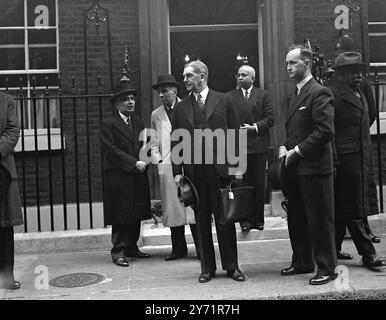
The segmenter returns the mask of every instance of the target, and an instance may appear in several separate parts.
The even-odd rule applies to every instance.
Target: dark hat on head
[[[336,69],[349,66],[360,66],[364,68],[368,65],[362,62],[362,57],[360,53],[356,52],[344,52],[340,54],[335,58],[335,64],[332,69]]]
[[[152,87],[154,90],[158,90],[161,86],[172,85],[178,87],[179,87],[179,85],[176,80],[174,76],[169,74],[165,74],[163,75],[159,75],[157,79],[157,83],[152,86]]]
[[[286,174],[285,161],[286,157],[284,156],[280,158],[276,161],[277,162],[272,163],[268,170],[268,179],[270,183],[272,188],[275,190],[280,190],[282,191],[284,196],[287,197],[288,191],[288,186]]]
[[[190,206],[194,209],[198,209],[199,207],[199,200],[198,193],[192,181],[186,176],[184,176],[180,186],[178,189],[178,195],[180,202],[182,202],[185,206],[186,207]]]
[[[354,43],[352,39],[346,34],[339,38],[336,45],[336,50],[342,52],[349,51],[353,51],[354,49]]]
[[[12,180],[11,174],[10,173],[6,167],[4,165],[0,164],[0,197],[4,196],[7,193]]]
[[[121,82],[114,88],[113,92],[113,96],[110,100],[112,104],[113,103],[115,99],[119,96],[123,94],[133,94],[133,95],[137,94],[137,90],[133,88],[126,82]]]

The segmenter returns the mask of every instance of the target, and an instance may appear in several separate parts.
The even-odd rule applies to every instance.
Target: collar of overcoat
[[[133,132],[130,131],[132,130],[129,130],[128,126],[118,113],[119,112],[114,112],[114,117],[113,115],[114,122],[117,127],[122,133],[125,137],[132,142],[136,142],[134,140],[134,136],[136,136],[137,132],[136,132],[138,129],[134,122],[136,122],[134,116],[131,116],[131,121],[133,129]]]
[[[156,112],[156,116],[159,120],[162,126],[169,132],[173,131],[172,130],[172,126],[168,116],[164,105],[161,105]],[[175,108],[177,104],[181,101],[181,99],[177,97],[177,100],[173,108]]]
[[[361,110],[363,109],[363,101],[365,101],[364,95],[363,94],[359,88],[358,91],[361,96],[361,99],[359,99],[347,84],[340,80],[336,80],[336,86],[343,100],[344,100]]]

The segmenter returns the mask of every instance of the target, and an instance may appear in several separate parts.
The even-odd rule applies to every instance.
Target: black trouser
[[[369,225],[368,218],[366,215],[363,219],[364,227],[365,231],[368,235],[372,235],[373,234],[371,230]]]
[[[342,243],[344,238],[346,225],[351,236],[359,255],[364,255],[375,254],[375,249],[368,234],[366,233],[364,224],[363,219],[355,219],[357,220],[349,219],[335,219],[335,226],[336,250],[341,252]]]
[[[113,260],[133,254],[138,251],[137,241],[138,241],[140,234],[141,221],[138,222],[127,224],[112,225],[112,234],[111,239],[113,246],[111,251],[111,255]]]
[[[219,187],[223,187],[228,184],[230,179],[222,178],[218,176],[214,165],[203,165],[194,165],[194,183],[197,189],[200,202],[199,209],[195,211],[195,215],[197,227],[197,231],[201,255],[201,269],[202,273],[213,272],[216,270],[216,261],[212,235],[211,218],[213,212],[222,266],[223,270],[233,270],[238,268],[237,253],[236,228],[234,224],[226,225],[220,225],[218,222],[219,218],[219,214],[216,208],[216,201],[217,191]]]
[[[337,262],[335,243],[334,212],[333,179],[332,174],[316,176],[296,176],[292,173],[289,183],[288,198],[288,226],[293,255],[291,265],[296,268],[314,268],[316,262],[318,274],[329,274],[334,272]]]
[[[187,252],[187,245],[185,237],[185,226],[183,225],[184,226],[170,227],[171,232],[172,252],[173,253],[178,256],[186,256]],[[196,224],[190,224],[190,228],[193,239],[196,249],[197,255],[200,255],[200,253],[198,241]]]
[[[246,221],[240,222],[240,226],[243,227],[244,226],[255,227],[259,225],[264,225],[264,209],[266,193],[266,169],[267,153],[263,153],[259,154],[247,154],[247,169],[245,173],[243,178],[243,182],[247,185],[253,187],[255,203],[251,204],[255,209],[254,214]]]
[[[14,272],[13,274],[14,266],[14,230],[12,226],[10,227],[0,227],[0,282],[5,281],[3,282],[8,282],[14,280]]]

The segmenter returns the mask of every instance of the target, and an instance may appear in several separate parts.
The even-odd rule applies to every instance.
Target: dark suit
[[[268,92],[253,86],[247,102],[244,96],[242,89],[237,89],[233,90],[228,93],[232,99],[236,107],[241,125],[246,123],[252,125],[256,123],[259,132],[248,132],[247,139],[247,170],[244,176],[244,183],[253,187],[255,195],[255,203],[253,205],[255,209],[254,215],[247,221],[239,223],[242,226],[249,226],[254,227],[264,224],[264,208],[266,192],[266,169],[268,157],[269,137],[269,129],[274,125],[274,120],[273,111]]]
[[[357,97],[348,85],[336,78],[329,86],[334,96],[335,102],[335,132],[336,167],[335,192],[335,205],[336,213],[335,217],[336,229],[336,242],[337,250],[340,251],[345,231],[346,223],[355,245],[360,255],[374,254],[375,250],[369,237],[366,232],[363,220],[372,203],[371,196],[370,181],[374,182],[374,178],[370,130],[370,114],[367,101],[362,91],[358,90],[360,97]]]
[[[287,167],[289,188],[288,193],[288,227],[293,253],[292,266],[298,269],[313,269],[316,261],[319,275],[330,274],[334,271],[336,264],[336,256],[334,230],[333,166],[333,156],[331,140],[334,134],[334,120],[333,99],[330,90],[318,84],[316,80],[312,79],[304,85],[299,94],[292,97],[286,122],[286,129],[287,137],[286,146],[288,150],[298,146],[303,156],[298,158],[298,162]]]
[[[173,164],[173,175],[183,174],[189,177],[193,182],[197,189],[200,202],[199,208],[195,212],[199,244],[201,251],[201,268],[203,273],[214,272],[216,268],[215,255],[212,237],[211,224],[211,215],[214,214],[218,240],[223,270],[232,270],[238,267],[236,233],[234,224],[228,225],[219,225],[218,220],[218,212],[216,206],[216,193],[218,188],[223,186],[230,181],[228,173],[229,163],[219,163],[217,160],[218,152],[222,146],[219,149],[215,143],[213,149],[213,154],[214,164],[203,164],[187,163],[180,165]],[[199,114],[198,105],[193,94],[189,95],[178,104],[175,108],[172,115],[172,127],[174,132],[177,129],[184,129],[188,131],[193,140],[193,130],[199,128],[213,130],[220,129],[224,130],[231,129],[237,129],[239,125],[236,112],[231,100],[228,96],[222,94],[210,89],[206,100],[202,118],[199,118]],[[191,147],[192,160],[196,152],[193,141]],[[175,142],[171,145],[175,146],[178,142]]]
[[[113,248],[111,252],[113,260],[135,253],[138,250],[137,243],[140,233],[141,220],[151,219],[149,182],[146,170],[140,173],[135,166],[139,155],[139,151],[143,144],[139,139],[139,134],[144,128],[142,121],[134,116],[131,116],[132,129],[128,126],[116,111],[113,116],[102,121],[100,135],[101,146],[103,153],[104,175],[104,218],[106,224],[112,225],[112,238]]]

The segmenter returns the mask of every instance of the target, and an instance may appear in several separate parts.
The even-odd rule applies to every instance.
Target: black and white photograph
[[[142,319],[240,319],[259,310],[258,302],[301,301],[362,300],[386,300],[386,0],[0,0],[0,305],[21,301],[106,300],[115,305],[123,301]]]

